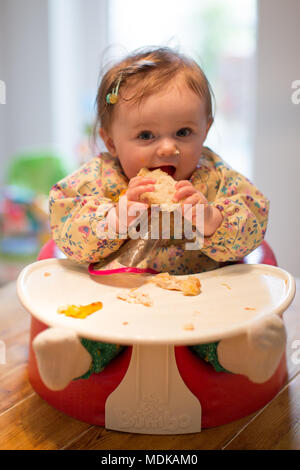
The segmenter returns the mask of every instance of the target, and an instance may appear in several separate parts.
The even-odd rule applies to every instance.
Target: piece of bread
[[[178,203],[174,202],[173,198],[176,191],[175,188],[176,181],[169,175],[165,172],[160,169],[156,169],[152,171],[146,168],[142,168],[136,176],[139,176],[156,179],[155,188],[154,192],[147,192],[143,193],[140,197],[140,201],[144,202],[150,205],[155,204],[159,204],[163,210],[170,211],[174,211],[178,207]]]
[[[158,286],[165,289],[172,290],[177,290],[182,291],[184,295],[196,295],[200,294],[201,290],[201,285],[200,281],[197,277],[193,276],[189,276],[183,280],[179,279],[175,276],[170,275],[167,271],[163,273],[160,273],[154,276],[150,281],[154,283]]]

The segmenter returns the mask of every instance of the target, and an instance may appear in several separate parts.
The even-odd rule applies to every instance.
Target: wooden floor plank
[[[12,282],[0,288],[0,337],[2,340],[3,331],[12,329],[25,319],[29,322],[30,315],[24,308],[21,304],[18,298],[17,293],[16,282]]]
[[[14,336],[12,335],[6,342],[6,364],[0,364],[0,414],[7,409],[25,398],[33,392],[33,391],[28,381],[27,372],[28,355],[29,335],[28,328],[27,331],[22,331]]]
[[[90,428],[90,425],[76,420],[67,416],[51,407],[35,393],[30,396],[12,407],[0,416],[0,449],[3,450],[42,450],[61,449],[76,437],[78,438],[82,433]]]
[[[71,450],[93,449],[94,450],[137,450],[141,449],[148,450],[178,450],[219,449],[239,431],[255,414],[249,416],[229,424],[204,430],[200,433],[176,435],[151,435],[126,433],[111,431],[98,427],[94,427],[90,429],[79,439],[75,439],[66,449]]]
[[[287,333],[287,341],[286,352],[287,364],[289,379],[291,379],[299,372],[300,368],[300,364],[294,361],[295,353],[295,342],[300,340],[300,279],[296,279],[296,293],[294,301],[286,311],[283,316],[286,329]]]
[[[294,378],[261,413],[255,416],[253,420],[236,436],[224,448],[230,450],[280,450],[300,450],[300,372]]]
[[[18,403],[26,398],[34,392],[28,380],[27,369],[27,362],[19,365],[5,374],[3,374],[0,380],[0,415],[7,410]]]

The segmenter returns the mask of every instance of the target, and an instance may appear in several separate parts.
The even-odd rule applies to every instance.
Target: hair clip
[[[117,85],[116,87],[112,89],[112,92],[107,94],[106,97],[106,102],[109,104],[113,104],[117,103],[118,99],[118,94],[120,85],[122,78],[122,73],[117,83]]]

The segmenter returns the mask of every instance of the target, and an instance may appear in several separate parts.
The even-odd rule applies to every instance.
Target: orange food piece
[[[67,316],[75,318],[83,319],[95,312],[101,309],[103,305],[102,302],[94,302],[92,303],[84,306],[80,305],[79,306],[73,305],[69,305],[57,308],[57,313],[66,315]]]
[[[194,325],[192,324],[187,324],[185,325],[184,326],[184,330],[191,331],[195,329]]]

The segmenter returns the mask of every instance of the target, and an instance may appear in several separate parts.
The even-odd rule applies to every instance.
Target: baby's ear
[[[116,150],[113,139],[112,138],[104,128],[100,128],[99,131],[100,136],[102,139],[107,149],[111,154],[112,156],[116,156]]]

